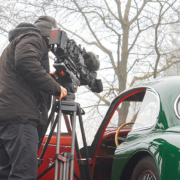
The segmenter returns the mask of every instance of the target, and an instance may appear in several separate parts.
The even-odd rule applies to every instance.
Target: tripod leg
[[[39,158],[39,159],[43,159],[45,153],[47,148],[52,136],[57,123],[58,119],[57,115],[51,130],[46,141],[43,149]],[[40,166],[40,165],[39,164],[39,166]]]
[[[56,101],[53,105],[50,115],[46,124],[43,130],[43,132],[44,133],[40,134],[39,140],[40,138],[38,145],[38,150],[39,150],[42,143],[44,137],[49,125],[53,118],[55,111],[55,110],[57,106],[57,102]]]
[[[67,162],[64,162],[63,175],[63,180],[67,180],[66,179],[68,180],[66,176],[66,169],[67,165],[66,167]]]
[[[59,180],[63,180],[63,167],[64,165],[62,161],[60,164],[60,171]]]
[[[75,136],[76,122],[76,112],[73,112],[72,121],[72,133],[71,148],[71,155],[73,158],[74,154],[75,142]],[[74,159],[71,159],[70,172],[70,180],[73,180],[74,168]]]
[[[57,135],[56,139],[57,137],[56,142],[56,152],[58,155],[59,151],[60,145],[60,140],[61,126],[61,119],[62,115],[61,110],[59,110],[58,115],[58,120],[57,131]],[[58,180],[58,168],[59,170],[58,166],[59,164],[58,159],[55,159],[55,173],[54,180]]]
[[[81,112],[80,105],[78,107],[79,121],[81,131],[83,142],[84,147],[86,155],[87,161],[89,158],[89,153],[87,145],[85,133],[83,123]],[[86,175],[86,177],[87,175],[89,180],[93,180],[91,168],[91,165],[89,164],[87,165],[88,171]]]
[[[67,162],[66,167],[66,179],[68,180],[69,178],[69,162]]]

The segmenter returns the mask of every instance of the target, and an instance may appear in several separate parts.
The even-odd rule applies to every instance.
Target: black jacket
[[[37,127],[46,124],[48,109],[48,102],[50,99],[50,95],[60,94],[60,85],[53,79],[49,73],[49,69],[48,48],[42,36],[38,27],[32,24],[26,23],[22,23],[9,33],[10,44],[6,48],[3,52],[0,58],[0,125],[6,125],[14,123],[30,123]]]

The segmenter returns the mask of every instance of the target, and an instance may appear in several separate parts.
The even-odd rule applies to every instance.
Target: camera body
[[[82,50],[81,45],[77,45],[76,43],[73,39],[69,39],[66,33],[66,32],[60,30],[60,28],[53,28],[50,35],[49,44],[51,46],[51,50],[52,52],[56,57],[55,61],[53,65],[55,67],[58,78],[56,79],[58,83],[65,87],[69,93],[76,93],[77,91],[78,86],[84,85],[88,85],[91,90],[91,91],[99,93],[103,91],[103,87],[102,82],[100,79],[96,79],[98,73],[94,71],[90,71],[89,68],[85,65],[85,61],[83,57],[86,53],[86,51],[84,47]]]

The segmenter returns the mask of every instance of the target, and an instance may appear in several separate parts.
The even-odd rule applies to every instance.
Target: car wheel
[[[144,157],[140,160],[139,161],[136,165],[132,173],[131,179],[129,180],[160,180],[159,177],[158,172],[158,168],[157,170],[156,164],[154,160],[151,156],[146,156]]]

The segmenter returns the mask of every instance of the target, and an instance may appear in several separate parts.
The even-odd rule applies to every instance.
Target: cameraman
[[[54,80],[49,73],[49,68],[48,49],[50,50],[48,46],[48,38],[52,27],[57,27],[55,19],[49,16],[41,16],[36,20],[34,24],[26,23],[21,23],[14,29],[8,33],[10,43],[3,52],[0,58],[0,180],[35,180],[37,176],[38,166],[37,162],[38,138],[38,132],[40,134],[47,120],[48,107],[50,109],[50,95],[54,95],[59,100],[67,95],[67,91]]]

